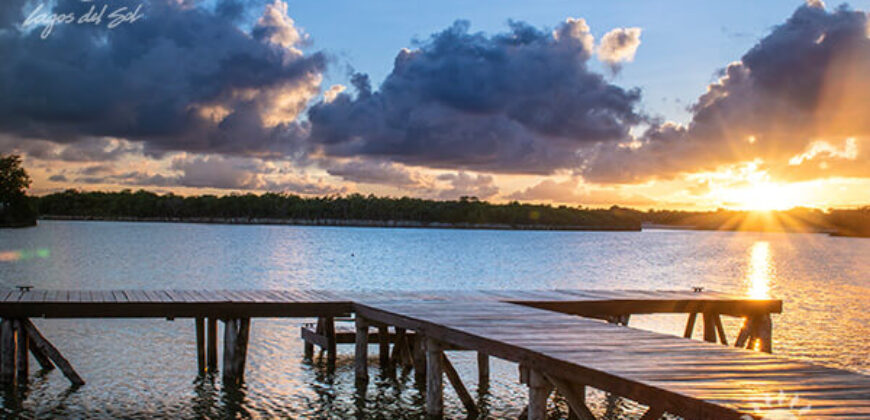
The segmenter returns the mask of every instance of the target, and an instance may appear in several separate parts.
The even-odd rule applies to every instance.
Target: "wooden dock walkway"
[[[766,406],[766,399],[783,392],[790,397],[798,396],[801,404],[810,406],[809,418],[870,418],[870,377],[796,361],[777,356],[634,329],[520,305],[493,301],[459,302],[374,300],[356,303],[357,317],[365,319],[360,328],[367,329],[367,323],[384,324],[415,331],[427,338],[427,360],[442,359],[441,350],[447,345],[470,349],[517,363],[527,372],[523,381],[544,391],[530,391],[529,418],[543,419],[547,398],[554,389],[565,397],[579,417],[590,414],[583,403],[584,387],[590,386],[628,398],[650,407],[645,418],[658,418],[665,412],[690,419],[740,419],[745,415],[761,417],[772,410],[783,409],[781,405]],[[441,388],[429,387],[427,398],[430,412],[437,415],[441,409]],[[429,363],[427,374],[438,378],[444,365]]]
[[[85,383],[56,347],[38,331],[29,318],[193,318],[197,339],[197,366],[200,374],[217,372],[217,321],[225,323],[222,372],[225,385],[240,385],[243,379],[251,317],[318,318],[317,326],[302,329],[308,356],[315,345],[326,349],[329,362],[335,362],[337,344],[354,341],[358,383],[367,382],[368,341],[378,341],[381,367],[389,370],[400,364],[410,365],[427,390],[427,413],[438,418],[443,411],[443,376],[447,377],[471,415],[478,409],[444,350],[462,350],[478,352],[479,384],[488,383],[488,357],[496,357],[520,364],[521,381],[529,386],[528,419],[543,419],[546,401],[555,389],[566,398],[576,418],[594,419],[584,403],[585,387],[594,387],[650,406],[643,419],[657,419],[664,412],[690,419],[727,419],[760,418],[780,406],[766,404],[771,395],[783,392],[811,407],[810,418],[870,418],[870,377],[765,354],[772,352],[772,313],[782,312],[782,302],[774,299],[759,300],[708,291],[510,290],[349,292],[306,290],[69,290],[1,290],[0,299],[0,382],[11,383],[28,375],[27,354],[32,353],[43,368],[59,367],[74,385]],[[688,315],[684,338],[627,328],[631,314],[679,313]],[[731,316],[747,319],[730,348],[720,317]],[[336,329],[336,320],[354,315],[353,337]],[[689,340],[699,319],[705,342]]]

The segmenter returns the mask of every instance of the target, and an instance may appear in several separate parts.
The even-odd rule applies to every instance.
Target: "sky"
[[[783,209],[795,206],[852,207],[870,203],[870,0],[828,5],[819,1],[711,2],[675,1],[474,1],[90,0],[7,0],[0,7],[0,152],[21,154],[34,180],[31,193],[42,194],[73,188],[84,190],[144,189],[181,194],[220,194],[270,191],[306,195],[355,193],[447,199],[471,196],[495,202],[518,201],[594,207]]]

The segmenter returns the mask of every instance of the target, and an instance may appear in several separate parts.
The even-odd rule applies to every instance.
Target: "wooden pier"
[[[362,393],[367,382],[369,342],[378,344],[380,368],[394,372],[398,365],[414,369],[419,385],[426,390],[426,413],[435,418],[443,416],[443,378],[453,387],[470,416],[478,412],[474,399],[450,361],[450,351],[477,352],[479,389],[487,388],[490,356],[517,363],[519,380],[529,387],[529,402],[523,418],[545,419],[547,401],[556,391],[570,404],[572,418],[595,419],[585,403],[586,387],[593,387],[648,406],[644,419],[657,419],[665,412],[689,419],[732,419],[759,418],[782,407],[765,400],[781,392],[810,407],[809,418],[870,418],[870,377],[773,355],[771,314],[782,312],[782,301],[771,299],[758,300],[707,291],[622,291],[582,290],[362,292],[341,292],[306,290],[106,290],[100,291],[0,290],[0,383],[14,384],[27,378],[29,352],[44,369],[58,367],[75,386],[85,383],[57,348],[36,329],[30,318],[192,318],[197,341],[197,367],[200,374],[217,372],[218,322],[224,322],[222,377],[225,386],[238,386],[243,382],[249,335],[256,333],[250,318],[316,318],[317,322],[302,328],[306,357],[312,356],[315,346],[325,350],[329,364],[335,362],[338,344],[355,343],[356,380]],[[683,338],[627,327],[633,314],[682,313],[688,318]],[[729,343],[721,316],[739,317],[745,320],[733,343]],[[703,341],[691,340],[696,323],[702,324]],[[335,321],[352,321],[353,327],[345,328]]]

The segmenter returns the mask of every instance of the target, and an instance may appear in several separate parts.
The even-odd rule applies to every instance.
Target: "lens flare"
[[[0,251],[0,262],[12,262],[29,260],[34,258],[45,259],[50,258],[50,250],[47,248],[40,248],[33,250],[22,250]]]

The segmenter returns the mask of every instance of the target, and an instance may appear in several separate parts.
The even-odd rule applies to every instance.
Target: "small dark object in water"
[[[699,293],[703,291],[703,287],[693,287],[693,292]]]
[[[29,292],[31,289],[32,291],[33,286],[27,285],[19,285],[15,287],[18,288],[19,291],[24,292]]]

